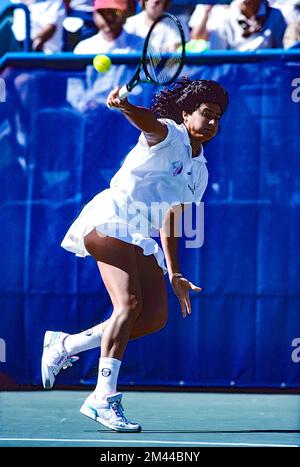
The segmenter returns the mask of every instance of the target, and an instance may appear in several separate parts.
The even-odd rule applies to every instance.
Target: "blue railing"
[[[9,4],[3,7],[0,7],[0,20],[4,15],[17,9],[21,9],[24,11],[25,17],[25,23],[26,35],[25,39],[23,43],[23,48],[24,52],[30,52],[31,50],[31,39],[30,35],[31,25],[30,16],[30,12],[28,8],[25,4],[19,3],[17,4]]]
[[[300,61],[300,49],[266,49],[253,52],[221,51],[214,51],[204,52],[200,54],[186,53],[186,65],[193,65],[227,63],[240,63],[259,62],[280,59],[284,61],[296,60]],[[0,60],[0,70],[8,66],[31,68],[41,66],[46,68],[63,69],[84,69],[86,65],[91,64],[94,55],[75,55],[72,53],[60,53],[52,55],[46,55],[40,52],[25,53],[6,53]],[[134,53],[129,54],[107,54],[111,59],[113,64],[137,64],[140,59],[140,54]]]

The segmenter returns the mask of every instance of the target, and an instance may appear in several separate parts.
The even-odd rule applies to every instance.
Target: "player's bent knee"
[[[168,316],[168,308],[162,308],[160,313],[156,313],[151,320],[145,318],[144,314],[141,315],[134,325],[134,327],[130,338],[134,340],[135,339],[157,332],[164,328],[167,322]],[[146,310],[147,316],[149,316],[147,312]]]
[[[140,315],[143,309],[142,302],[137,296],[133,294],[129,298],[126,302],[121,304],[120,306],[116,307],[115,312],[116,313],[121,316],[126,320],[136,320]]]

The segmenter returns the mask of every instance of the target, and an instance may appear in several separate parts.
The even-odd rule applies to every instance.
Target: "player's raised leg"
[[[84,351],[99,347],[101,343],[104,322],[81,332],[73,335],[58,331],[46,331],[44,337],[42,361],[41,369],[43,385],[45,389],[50,389],[53,387],[56,377],[60,370],[68,367],[78,360],[77,354]]]
[[[167,315],[168,311],[166,286],[162,270],[158,265],[154,256],[145,256],[141,248],[135,248],[140,281],[142,286],[143,304],[141,313],[135,322],[129,339],[135,339],[156,331],[162,328],[167,320]],[[106,321],[86,330],[74,335],[70,335],[62,332],[47,331],[45,335],[44,344],[44,349],[42,361],[42,368],[43,384],[46,389],[52,388],[57,374],[62,368],[66,368],[72,364],[76,359],[75,355],[81,352],[100,346],[102,339],[103,332],[110,320]],[[114,297],[111,296],[113,306],[116,307],[118,303],[114,303]],[[101,261],[98,264],[101,274]]]

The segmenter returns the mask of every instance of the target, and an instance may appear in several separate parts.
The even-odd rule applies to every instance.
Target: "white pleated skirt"
[[[138,228],[128,221],[128,202],[126,198],[118,196],[110,189],[106,189],[98,194],[87,204],[83,208],[79,215],[72,224],[66,234],[61,244],[63,248],[79,257],[84,257],[89,255],[84,244],[84,237],[94,229],[105,235],[113,237],[134,245],[141,247],[144,255],[148,256],[153,254],[155,256],[157,263],[162,269],[165,275],[167,271],[164,259],[164,253],[158,244],[149,234],[151,227],[147,221],[143,228]]]

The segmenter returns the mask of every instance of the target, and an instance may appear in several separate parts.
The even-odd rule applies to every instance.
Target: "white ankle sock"
[[[76,355],[81,352],[98,347],[100,347],[103,330],[102,327],[103,323],[100,324],[92,328],[86,330],[80,333],[72,335],[68,335],[65,339],[63,343],[68,355]]]
[[[97,384],[94,393],[97,399],[105,400],[105,396],[110,395],[116,393],[117,389],[117,383],[119,371],[121,365],[121,361],[117,359],[113,358],[105,357],[101,357],[99,363],[99,368]]]

